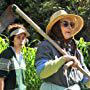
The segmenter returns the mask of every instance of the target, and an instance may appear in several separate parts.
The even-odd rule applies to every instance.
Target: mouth
[[[67,31],[66,34],[71,34],[71,32]]]

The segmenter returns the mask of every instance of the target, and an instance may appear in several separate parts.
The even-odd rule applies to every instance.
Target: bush
[[[36,71],[34,63],[35,59],[35,55],[36,49],[28,47],[24,47],[23,50],[23,55],[26,62],[26,70],[27,68],[26,73],[26,82],[27,90],[39,90],[39,86],[40,88],[41,81],[38,77],[36,73]]]
[[[0,39],[0,53],[5,49],[8,47],[9,43],[9,42],[6,36],[2,35],[0,35],[4,37],[4,40],[1,36]],[[6,44],[6,42],[7,42],[7,43]]]
[[[85,42],[83,38],[80,38],[79,43],[78,41],[77,46],[81,51],[84,57],[84,61],[89,70],[90,70],[90,42]]]

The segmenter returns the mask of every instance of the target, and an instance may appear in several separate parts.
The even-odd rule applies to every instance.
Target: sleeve
[[[35,62],[36,70],[36,71],[39,76],[41,72],[45,66],[45,63],[51,59],[52,58],[51,56],[51,52],[50,48],[47,47],[49,46],[43,43],[37,48],[37,49]]]
[[[0,58],[0,77],[6,77],[7,76],[9,71],[9,67],[10,63],[8,59]]]
[[[7,55],[7,50],[3,51],[0,55],[0,77],[6,77],[7,76],[9,72],[9,68],[10,64],[11,63],[9,59],[7,58],[8,54],[10,54],[9,52]]]
[[[51,47],[44,45],[40,46],[37,50],[36,59],[36,64],[35,62],[36,68],[36,70],[38,74],[40,77],[41,78],[46,78],[52,75],[57,72],[60,67],[65,63],[65,60],[63,60],[63,57],[62,57],[55,59],[51,57],[53,57],[53,53],[51,49]]]

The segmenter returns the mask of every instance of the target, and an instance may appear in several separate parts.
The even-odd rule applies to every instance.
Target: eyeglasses
[[[65,27],[71,26],[73,29],[75,27],[75,23],[70,21],[62,21],[61,24]]]

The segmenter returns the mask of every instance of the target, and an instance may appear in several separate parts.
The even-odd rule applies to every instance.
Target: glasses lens
[[[75,27],[75,23],[74,22],[64,21],[62,23],[64,27],[68,27],[70,25],[73,29]]]
[[[63,21],[62,23],[64,27],[68,27],[69,23],[67,21]]]
[[[73,29],[75,27],[75,23],[74,22],[70,22],[70,25]]]

